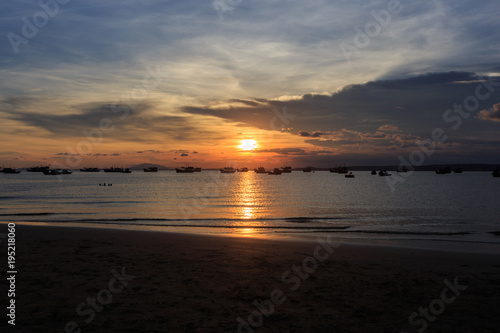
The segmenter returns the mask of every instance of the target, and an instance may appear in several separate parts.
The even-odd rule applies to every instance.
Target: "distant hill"
[[[149,163],[143,163],[138,165],[130,167],[131,170],[143,170],[143,169],[151,166],[158,167],[159,170],[168,170],[175,169],[172,167],[168,167],[161,165]]]

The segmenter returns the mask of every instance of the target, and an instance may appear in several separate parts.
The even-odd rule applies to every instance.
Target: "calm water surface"
[[[23,172],[17,175],[0,174],[0,219],[6,221],[64,222],[93,223],[114,223],[122,225],[161,226],[171,228],[202,227],[217,232],[298,233],[319,233],[330,232],[342,237],[355,238],[452,240],[482,243],[500,243],[500,237],[492,232],[500,231],[500,210],[498,202],[500,195],[500,179],[494,178],[487,172],[465,172],[461,174],[436,175],[432,172],[415,172],[403,182],[397,183],[394,193],[390,188],[385,177],[373,176],[368,172],[355,172],[356,178],[348,180],[342,175],[321,171],[311,173],[297,172],[275,176],[251,173],[222,174],[216,170],[190,174],[178,174],[172,171],[161,171],[157,173],[134,172],[130,174],[82,173],[75,171],[72,175],[52,176]],[[112,183],[112,186],[98,186],[103,183]],[[402,174],[393,173],[393,178]]]

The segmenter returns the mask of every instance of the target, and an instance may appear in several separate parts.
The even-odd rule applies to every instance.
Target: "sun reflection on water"
[[[257,192],[255,181],[255,175],[252,173],[242,173],[239,180],[237,192],[235,194],[235,205],[236,209],[235,213],[239,218],[247,220],[255,219],[255,215],[256,205],[258,205],[258,201]]]

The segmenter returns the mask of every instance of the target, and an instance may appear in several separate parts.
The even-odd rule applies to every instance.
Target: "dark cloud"
[[[138,151],[135,153],[141,154],[146,153],[159,154],[163,153],[162,151],[154,150],[145,150],[143,151]]]
[[[307,151],[301,148],[274,148],[272,149],[258,149],[254,150],[255,152],[268,153],[274,153],[284,155],[305,155],[309,154]]]
[[[319,137],[323,135],[326,135],[326,133],[322,132],[318,132],[316,131],[311,133],[304,131],[299,131],[298,134],[299,136],[308,137]]]
[[[207,108],[184,108],[185,112],[195,114],[205,114],[259,128],[281,130],[283,126],[270,127],[270,119],[277,116],[274,110],[283,110],[286,106],[286,112],[290,117],[285,127],[297,129],[297,135],[306,138],[305,142],[315,146],[348,149],[349,146],[362,145],[394,150],[415,146],[415,140],[429,138],[434,128],[444,128],[449,142],[458,142],[475,137],[478,142],[485,138],[500,143],[498,136],[498,128],[494,122],[485,122],[480,120],[500,120],[500,113],[497,105],[487,111],[492,102],[500,100],[500,77],[485,77],[469,72],[446,72],[428,74],[399,79],[388,79],[347,86],[333,94],[305,94],[300,99],[280,100],[269,100],[259,99],[259,105],[252,107],[232,107],[224,110]],[[445,112],[474,98],[479,88],[481,95],[488,94],[487,98],[477,98],[478,103],[477,118],[472,111],[471,116],[463,119],[458,131],[451,127],[456,123],[445,119]]]
[[[500,121],[500,103],[493,105],[491,109],[479,111],[478,118],[484,120],[488,120],[498,122]]]
[[[177,140],[188,140],[196,138],[202,135],[209,139],[223,138],[222,134],[211,129],[200,127],[192,118],[177,116],[152,114],[152,110],[160,106],[151,102],[144,102],[133,107],[125,104],[101,103],[97,102],[77,105],[63,114],[56,114],[22,111],[4,106],[0,108],[5,113],[7,118],[18,121],[26,125],[43,129],[59,136],[84,138],[90,136],[96,138],[110,138],[128,141],[141,142],[155,141],[150,136],[154,134]],[[7,99],[10,104],[20,105],[24,103],[29,103],[30,98],[24,99],[20,97]]]

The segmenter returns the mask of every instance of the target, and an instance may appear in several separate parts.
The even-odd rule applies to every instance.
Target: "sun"
[[[253,150],[257,148],[257,141],[253,140],[241,140],[241,145],[237,147],[245,151]]]

